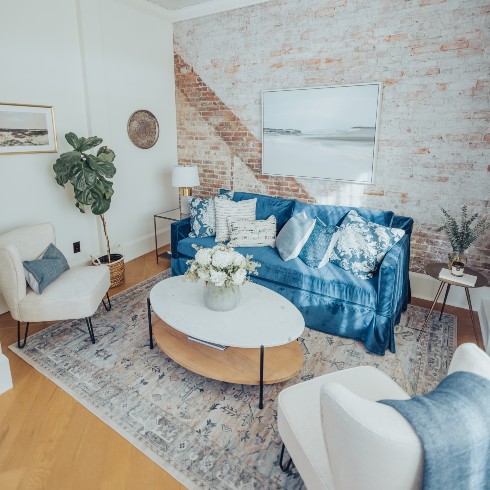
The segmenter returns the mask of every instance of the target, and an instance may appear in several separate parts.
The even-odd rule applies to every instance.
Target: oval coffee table
[[[201,375],[224,382],[260,386],[259,408],[263,408],[263,385],[281,382],[291,378],[302,368],[304,358],[300,344],[296,341],[305,328],[304,320],[298,309],[281,295],[265,287],[249,282],[241,287],[241,301],[236,309],[221,313],[209,309],[203,304],[204,284],[185,281],[181,275],[161,281],[153,287],[148,298],[148,309],[150,348],[153,348],[153,337],[162,351],[183,367]],[[151,308],[162,321],[152,325]]]

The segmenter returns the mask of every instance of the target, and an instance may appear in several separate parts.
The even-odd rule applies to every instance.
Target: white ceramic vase
[[[209,282],[205,285],[204,292],[204,304],[210,309],[216,311],[228,311],[233,309],[239,304],[241,296],[240,291],[240,286],[224,286],[218,287]]]

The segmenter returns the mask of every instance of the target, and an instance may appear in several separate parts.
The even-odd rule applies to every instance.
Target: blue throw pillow
[[[300,253],[307,241],[315,226],[315,220],[311,218],[308,218],[304,212],[302,212],[290,218],[276,237],[276,246],[279,254],[284,261],[287,261],[298,257]]]
[[[202,238],[214,236],[216,234],[215,230],[216,226],[215,222],[216,218],[215,213],[215,199],[219,198],[228,200],[232,198],[232,194],[222,194],[222,195],[206,199],[194,197],[188,197],[189,207],[190,210],[189,215],[191,232],[189,233],[189,237],[197,237]]]
[[[23,262],[26,280],[31,288],[38,294],[42,293],[44,289],[56,279],[64,272],[69,269],[68,262],[63,254],[55,245],[51,243],[46,250],[40,259]]]
[[[335,244],[337,227],[333,226],[327,226],[320,220],[316,217],[315,221],[315,225],[306,243],[298,256],[309,266],[316,269],[324,267],[328,262],[333,248]]]
[[[343,269],[351,272],[362,279],[367,279],[371,278],[376,274],[385,255],[405,234],[403,230],[394,228],[390,228],[373,223],[368,221],[359,215],[356,211],[352,210],[348,214],[343,221],[338,234],[338,238],[334,247],[330,261]]]

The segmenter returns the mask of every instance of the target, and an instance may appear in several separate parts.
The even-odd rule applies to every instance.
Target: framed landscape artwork
[[[372,184],[374,179],[374,173],[381,92],[381,84],[377,83],[296,89],[264,91],[262,95],[263,124],[262,172],[266,175],[327,179],[357,183]]]
[[[14,104],[0,103],[0,154],[31,153],[53,153],[57,151],[57,144],[54,117],[54,111],[52,106]]]

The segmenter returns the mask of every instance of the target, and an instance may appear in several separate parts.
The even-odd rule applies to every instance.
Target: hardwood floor
[[[0,396],[0,490],[20,489],[25,490],[43,489],[56,490],[118,490],[185,489],[182,485],[61,389],[8,350],[8,346],[17,340],[16,323],[8,313],[0,316],[0,340],[3,352],[9,359],[15,388]],[[111,291],[111,296],[170,267],[169,261],[162,258],[157,266],[154,251],[126,264],[126,279],[125,284]],[[446,306],[446,311],[458,316],[458,343],[476,342],[483,347],[481,333],[478,322],[478,339],[474,335],[468,310]],[[46,328],[50,323],[40,323],[31,325],[30,334]],[[413,304],[429,308],[431,302],[413,299]]]

